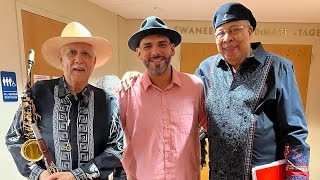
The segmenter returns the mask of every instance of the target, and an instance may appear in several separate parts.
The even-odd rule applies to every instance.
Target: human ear
[[[249,26],[248,30],[249,32],[250,37],[253,33],[253,27],[251,26]]]
[[[137,55],[140,60],[141,53],[140,49],[141,48],[137,47],[135,52],[136,52]]]
[[[175,54],[175,46],[173,42],[170,47],[171,47],[172,51],[171,56],[174,56]]]

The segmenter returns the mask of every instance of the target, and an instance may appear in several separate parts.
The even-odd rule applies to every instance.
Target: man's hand
[[[49,171],[47,170],[46,170],[42,172],[41,173],[39,177],[39,180],[47,180],[50,175]]]
[[[49,176],[47,180],[76,180],[76,179],[72,173],[70,172],[59,172],[55,173]]]
[[[126,91],[131,87],[133,86],[136,81],[138,77],[140,77],[143,75],[139,72],[135,71],[129,71],[125,73],[122,78],[120,83],[117,88],[116,91],[122,91],[122,90]]]

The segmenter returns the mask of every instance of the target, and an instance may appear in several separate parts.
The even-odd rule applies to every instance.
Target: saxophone
[[[21,153],[24,158],[29,161],[36,162],[43,158],[45,162],[45,165],[50,174],[52,174],[59,171],[56,165],[55,165],[49,152],[45,142],[42,137],[37,124],[41,117],[36,111],[32,96],[31,85],[31,73],[32,67],[34,63],[34,50],[31,49],[29,52],[28,65],[26,85],[21,99],[22,101],[22,124],[23,134],[26,139],[29,139],[21,146]]]
[[[26,160],[35,162],[40,160],[44,157],[43,156],[39,148],[32,129],[31,128],[31,124],[35,123],[36,124],[40,119],[40,115],[36,113],[36,111],[31,92],[31,73],[32,67],[34,63],[34,50],[30,49],[29,52],[28,64],[27,75],[26,84],[21,98],[22,104],[21,103],[22,109],[22,128],[24,137],[28,140],[22,145],[21,149],[21,153],[22,155]]]

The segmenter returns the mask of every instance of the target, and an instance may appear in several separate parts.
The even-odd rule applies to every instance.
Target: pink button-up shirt
[[[126,136],[127,146],[123,155],[122,163],[127,175],[128,180],[200,180],[200,147],[198,131],[199,124],[206,128],[206,116],[204,104],[203,83],[194,75],[178,72],[173,69],[172,82],[166,89],[162,90],[153,85],[147,73],[144,73],[143,77],[138,78],[134,85],[126,91],[121,91],[117,94],[120,106],[120,116]]]

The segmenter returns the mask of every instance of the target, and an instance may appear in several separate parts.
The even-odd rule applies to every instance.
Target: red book
[[[286,175],[286,160],[279,160],[271,163],[253,167],[252,170],[252,179],[255,180],[284,180]]]

